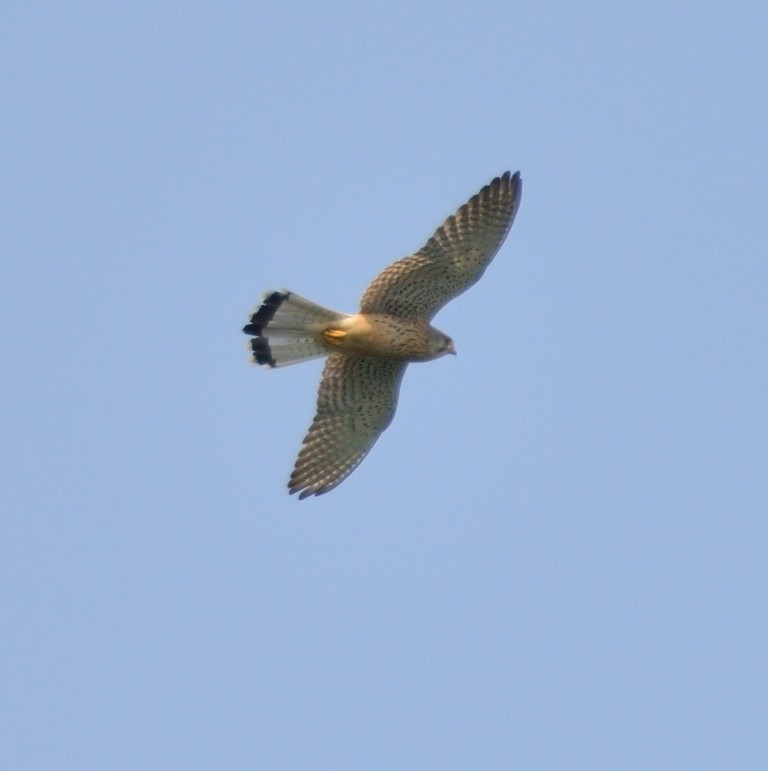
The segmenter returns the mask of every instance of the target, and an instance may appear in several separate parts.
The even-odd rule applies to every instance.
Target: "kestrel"
[[[445,221],[421,250],[395,262],[378,275],[362,296],[359,313],[351,315],[327,309],[288,291],[269,291],[243,331],[254,338],[250,342],[256,364],[278,367],[321,356],[328,356],[318,391],[316,413],[300,451],[288,484],[290,493],[300,492],[299,498],[326,493],[341,483],[358,466],[394,417],[401,380],[408,362],[427,361],[455,351],[452,339],[429,324],[440,308],[477,282],[505,240],[515,218],[521,198],[522,184],[520,174],[507,172],[484,187]]]

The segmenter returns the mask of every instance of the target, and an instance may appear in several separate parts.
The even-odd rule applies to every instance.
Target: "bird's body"
[[[325,308],[288,291],[265,293],[264,300],[242,331],[253,336],[251,343],[255,363],[277,367],[321,356],[328,356],[319,390],[316,415],[306,436],[289,483],[290,492],[300,492],[300,498],[321,494],[334,488],[356,468],[394,416],[400,382],[408,362],[427,361],[455,351],[452,340],[428,322],[443,305],[477,281],[504,241],[518,209],[522,185],[519,174],[506,173],[486,186],[443,224],[419,252],[393,263],[374,280],[362,296],[360,312],[349,315]]]
[[[322,333],[322,338],[331,349],[357,356],[370,356],[404,362],[427,361],[454,349],[448,338],[422,319],[405,319],[390,314],[378,313],[367,314],[359,313],[345,319],[340,323],[325,329]]]
[[[446,353],[454,353],[452,341],[421,318],[405,318],[385,313],[359,313],[351,315],[335,312],[317,305],[291,292],[268,292],[262,305],[252,318],[252,322],[243,329],[246,333],[256,335],[251,343],[257,363],[277,367],[335,352],[358,356],[370,356],[406,362],[425,361]],[[288,349],[292,342],[295,346],[293,350]]]

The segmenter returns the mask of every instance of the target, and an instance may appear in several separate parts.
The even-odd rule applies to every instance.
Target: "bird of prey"
[[[504,241],[516,216],[523,186],[519,173],[507,172],[491,181],[443,223],[421,250],[390,265],[374,279],[362,296],[359,312],[351,315],[330,310],[286,290],[265,292],[263,301],[242,331],[251,336],[250,345],[255,363],[274,368],[321,356],[328,356],[319,387],[315,417],[306,435],[288,484],[290,493],[299,493],[300,499],[325,493],[339,485],[362,461],[394,417],[401,380],[408,363],[426,361],[455,352],[452,339],[428,323],[443,306],[478,281]]]

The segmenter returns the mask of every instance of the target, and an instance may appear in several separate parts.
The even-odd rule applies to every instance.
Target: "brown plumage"
[[[243,331],[253,336],[251,343],[255,363],[277,367],[320,356],[329,355],[319,387],[316,415],[306,436],[288,485],[291,493],[298,492],[300,498],[325,493],[337,486],[359,465],[394,416],[400,383],[408,362],[429,360],[454,351],[452,340],[429,323],[441,307],[478,281],[502,244],[514,220],[520,201],[522,186],[520,175],[507,173],[495,179],[448,218],[421,250],[390,265],[372,282],[363,295],[359,314],[349,315],[326,309],[287,291],[265,293],[265,299]]]

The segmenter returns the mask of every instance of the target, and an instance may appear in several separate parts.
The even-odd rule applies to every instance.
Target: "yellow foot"
[[[336,346],[342,346],[347,333],[346,331],[332,328],[324,331],[323,334],[324,339],[328,344]]]

